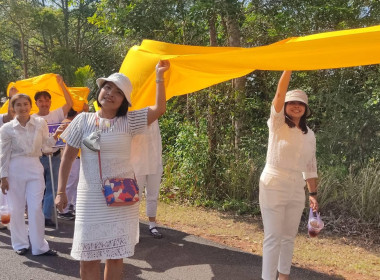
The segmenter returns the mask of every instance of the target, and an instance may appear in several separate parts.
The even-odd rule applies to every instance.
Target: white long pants
[[[64,209],[63,213],[68,213],[70,205],[70,204],[74,206],[74,210],[76,206],[77,188],[79,180],[80,164],[80,158],[76,158],[73,163],[71,168],[66,187],[66,193],[68,201],[68,206]]]
[[[155,174],[144,175],[140,176],[136,176],[136,178],[139,188],[139,199],[141,200],[144,189],[145,187],[146,203],[146,215],[149,217],[156,217],[157,211],[157,200],[158,202],[160,184],[161,182],[162,172]]]
[[[38,255],[49,251],[49,246],[44,237],[45,232],[44,217],[42,210],[42,201],[44,193],[45,185],[43,174],[43,167],[38,157],[18,157],[10,159],[8,180],[9,184],[8,200],[11,210],[11,218],[10,225],[12,246],[14,250],[18,250],[30,247],[29,239],[33,255]],[[24,215],[26,202],[28,206],[28,210],[29,240],[28,237],[28,229],[25,223]]]
[[[305,206],[305,190],[304,192],[305,183],[301,172],[292,172],[287,170],[275,168],[267,165],[264,170],[260,178],[260,187],[259,198],[264,228],[262,279],[267,280],[275,280],[277,276],[277,271],[283,274],[290,274],[294,245],[294,241],[297,234],[302,212]]]

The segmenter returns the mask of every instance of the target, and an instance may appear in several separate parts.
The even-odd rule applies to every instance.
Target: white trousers
[[[17,157],[10,159],[8,180],[9,184],[8,200],[11,210],[11,217],[10,226],[12,246],[14,250],[18,250],[30,247],[29,242],[30,239],[32,255],[38,255],[47,252],[50,248],[44,237],[45,232],[44,217],[42,210],[42,201],[45,187],[45,183],[43,173],[43,167],[38,157]],[[28,217],[29,235],[24,216],[26,202],[28,206]]]
[[[66,189],[66,193],[68,201],[68,206],[64,209],[63,213],[68,213],[70,205],[74,205],[74,209],[76,208],[77,188],[79,180],[80,164],[80,158],[76,158],[73,163],[70,172],[67,183]]]
[[[277,271],[283,274],[290,274],[294,245],[294,241],[297,234],[302,212],[305,206],[305,193],[304,188],[306,184],[304,180],[301,172],[294,172],[287,170],[272,167],[267,164],[260,178],[260,182],[259,199],[264,228],[263,258],[262,275],[263,280],[275,280],[277,276]]]
[[[149,217],[156,217],[157,211],[157,200],[158,202],[160,184],[161,182],[162,172],[155,174],[144,175],[140,176],[136,176],[136,178],[139,188],[139,195],[140,201],[145,188],[146,202],[146,215]]]

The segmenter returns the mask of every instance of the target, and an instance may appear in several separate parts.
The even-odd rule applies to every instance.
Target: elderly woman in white
[[[269,133],[269,138],[266,165],[260,179],[260,191],[259,198],[264,227],[263,259],[262,278],[266,280],[275,280],[279,271],[279,280],[287,280],[289,277],[295,239],[303,210],[305,206],[305,195],[304,188],[306,184],[309,191],[309,202],[314,211],[318,211],[317,192],[317,185],[316,142],[314,134],[306,124],[306,118],[311,115],[307,95],[301,90],[287,91],[292,71],[284,71],[280,79],[274,99],[272,103],[270,117],[268,121]]]
[[[44,119],[30,115],[32,104],[30,97],[24,94],[17,94],[10,99],[10,104],[15,114],[15,118],[9,122],[3,125],[0,131],[0,169],[1,187],[3,194],[7,194],[9,203],[11,210],[11,219],[10,221],[12,246],[18,255],[25,255],[28,251],[31,245],[33,255],[57,256],[57,252],[49,248],[48,242],[44,239],[44,217],[42,211],[42,202],[45,186],[43,174],[43,168],[39,160],[42,148],[46,152],[52,151],[51,149],[62,130],[58,129],[54,135],[49,137],[48,127]],[[28,204],[29,232],[25,224],[24,212],[26,203]]]

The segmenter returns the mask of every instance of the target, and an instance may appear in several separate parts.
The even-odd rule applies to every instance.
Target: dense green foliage
[[[265,0],[240,1],[230,0],[210,0],[166,1],[138,0],[18,1],[0,0],[1,45],[0,60],[0,91],[4,92],[9,81],[50,72],[61,73],[68,85],[90,85],[89,80],[115,71],[119,68],[128,48],[146,38],[181,44],[255,47],[272,43],[286,38],[328,31],[369,26],[380,24],[380,2],[375,0],[291,0],[287,1]],[[165,169],[162,194],[165,199],[174,198],[194,204],[254,213],[258,212],[258,183],[260,174],[265,162],[268,131],[266,125],[270,106],[280,73],[264,71],[256,71],[242,79],[244,86],[237,86],[239,81],[227,82],[190,95],[174,98],[168,102],[168,112],[160,121],[164,147]],[[380,148],[378,139],[380,135],[380,69],[378,65],[369,66],[293,73],[290,88],[303,88],[309,95],[313,115],[308,124],[317,134],[317,153],[320,177],[320,194],[322,210],[349,213],[368,222],[380,224],[380,174],[379,170]]]

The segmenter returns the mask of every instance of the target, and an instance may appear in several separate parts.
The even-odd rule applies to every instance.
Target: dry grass
[[[295,266],[311,269],[332,275],[339,275],[348,280],[361,280],[366,279],[371,280],[380,279],[380,245],[369,241],[369,237],[364,235],[356,236],[350,236],[338,235],[328,228],[317,238],[312,239],[307,236],[306,227],[302,224],[297,238],[293,261]],[[181,231],[208,239],[258,255],[262,256],[262,248],[263,232],[260,218],[256,218],[251,216],[239,216],[229,213],[223,213],[213,210],[206,209],[198,207],[192,207],[174,204],[167,204],[160,201],[158,212],[158,220],[159,224]],[[145,206],[144,200],[140,208],[140,215],[141,219],[146,220],[144,212]]]

